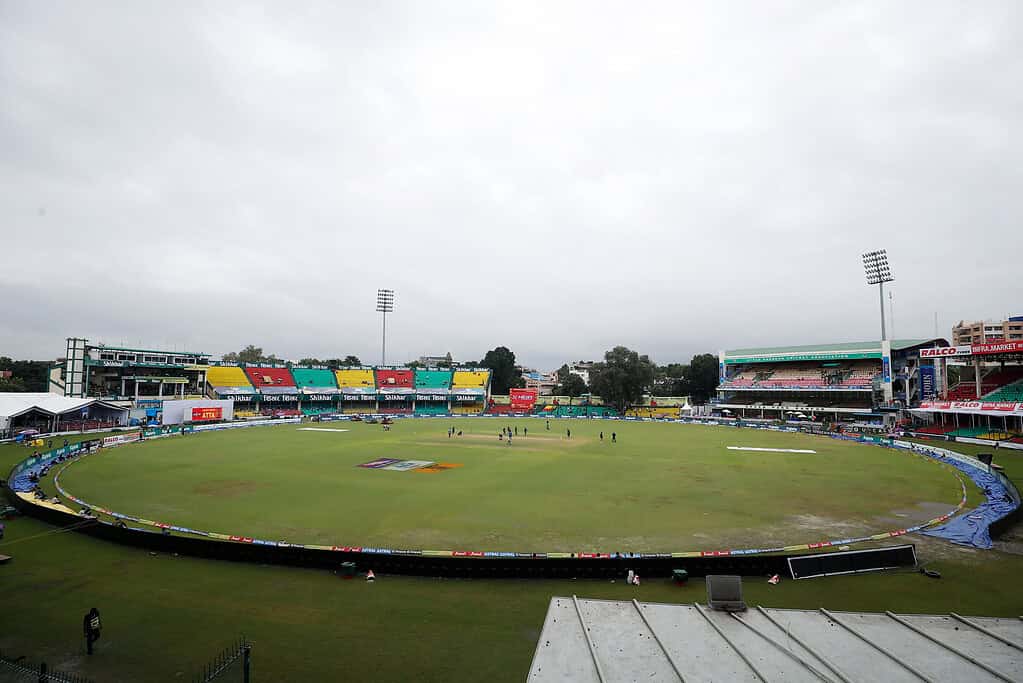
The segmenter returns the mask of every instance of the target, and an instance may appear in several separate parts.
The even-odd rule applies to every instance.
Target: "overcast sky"
[[[380,361],[380,319],[373,309],[377,287],[396,289],[396,312],[388,319],[388,361],[452,352],[457,359],[479,359],[487,349],[506,344],[525,363],[547,369],[624,343],[664,363],[723,348],[875,339],[879,334],[877,291],[864,284],[860,253],[886,246],[894,272],[894,336],[931,337],[937,312],[940,337],[959,319],[1023,314],[1023,142],[1023,13],[1019,2],[537,2],[279,3],[261,10],[254,3],[0,2],[0,355],[44,359],[63,355],[65,337],[221,354],[252,342],[285,358],[358,355],[367,363]]]

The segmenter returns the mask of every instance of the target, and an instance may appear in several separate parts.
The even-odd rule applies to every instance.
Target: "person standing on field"
[[[87,655],[93,655],[93,643],[99,639],[101,632],[101,622],[98,610],[94,607],[83,617],[83,628],[87,646]]]

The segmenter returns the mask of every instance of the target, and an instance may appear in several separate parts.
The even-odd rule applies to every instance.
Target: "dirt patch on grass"
[[[205,481],[193,487],[193,492],[202,495],[221,497],[233,497],[245,494],[266,486],[266,484],[245,480],[212,480]]]
[[[876,521],[882,525],[895,525],[896,528],[910,526],[938,517],[954,509],[955,504],[934,502],[919,502],[913,508],[893,510],[885,515],[875,517]]]

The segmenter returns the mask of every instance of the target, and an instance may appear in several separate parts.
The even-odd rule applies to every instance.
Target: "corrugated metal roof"
[[[755,608],[739,613],[716,612],[704,606],[579,599],[574,596],[552,598],[527,680],[531,682],[590,681],[612,683],[628,681],[862,681],[1023,681],[1023,621],[1017,618],[1004,618],[840,612]]]

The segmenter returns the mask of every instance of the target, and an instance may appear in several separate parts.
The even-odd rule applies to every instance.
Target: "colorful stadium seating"
[[[290,371],[286,368],[245,367],[245,373],[255,388],[274,387],[295,387],[296,385]]]
[[[1023,367],[1017,366],[1012,366],[1001,369],[996,369],[981,377],[981,396],[983,401],[1017,401],[1022,399],[1002,398],[1001,389],[1023,379]],[[947,399],[960,401],[973,400],[977,398],[975,380],[961,380],[957,385],[948,390]],[[1004,395],[1018,395],[1015,390],[1009,390]]]
[[[483,371],[454,371],[452,379],[452,388],[486,388],[488,383],[490,374],[488,369]]]
[[[451,388],[452,372],[448,370],[424,370],[416,369],[414,377],[414,385],[416,389],[446,389]]]
[[[932,425],[924,427],[915,427],[911,430],[920,433],[938,435],[943,435],[948,434],[956,429],[954,425]]]
[[[373,369],[341,369],[334,372],[338,386],[342,388],[374,388],[376,387]]]
[[[297,386],[303,389],[336,389],[337,386],[334,374],[331,370],[324,369],[292,368],[291,373]]]
[[[252,384],[245,372],[242,368],[235,366],[211,366],[207,371],[206,376],[208,384],[215,387],[251,387]]]
[[[788,363],[743,370],[722,382],[720,388],[725,389],[757,388],[772,389],[837,390],[862,390],[870,388],[874,377],[879,373],[878,364],[869,362],[857,362],[840,365],[813,363]]]
[[[986,402],[1023,402],[1023,381],[1019,381],[1002,387],[989,394],[986,395],[981,399]]]
[[[403,388],[412,389],[414,385],[413,380],[413,370],[381,370],[379,369],[375,371],[376,377],[376,386],[381,389],[396,388]]]

